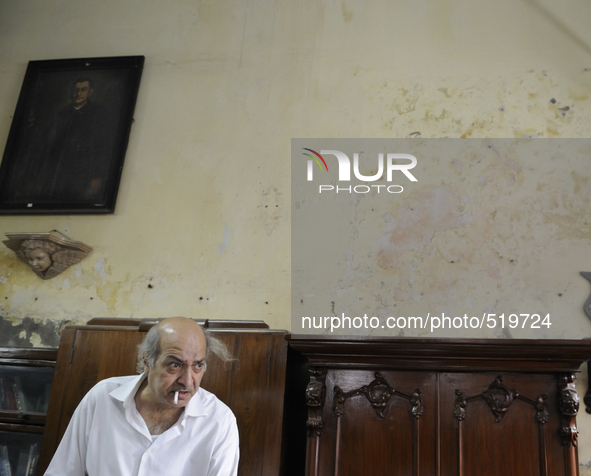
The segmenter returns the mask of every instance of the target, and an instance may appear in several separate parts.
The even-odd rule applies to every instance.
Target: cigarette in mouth
[[[175,392],[174,401],[174,405],[177,405],[178,404],[178,400],[179,392],[177,391]]]

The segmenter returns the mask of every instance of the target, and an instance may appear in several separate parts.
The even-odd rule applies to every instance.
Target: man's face
[[[161,333],[160,352],[153,368],[146,367],[148,387],[151,402],[158,407],[185,407],[198,390],[205,371],[206,345],[202,330],[192,328],[188,329],[174,329],[164,328]],[[174,395],[178,391],[178,404],[174,405]]]
[[[28,259],[29,265],[36,271],[42,272],[48,269],[51,265],[52,261],[48,254],[44,251],[40,249],[34,249],[26,252],[26,256]]]
[[[85,81],[83,82],[79,82],[75,83],[72,97],[73,99],[73,103],[75,107],[80,107],[86,104],[93,91],[90,87],[89,81]]]

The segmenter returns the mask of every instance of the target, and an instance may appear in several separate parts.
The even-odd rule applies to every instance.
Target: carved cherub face
[[[59,249],[58,245],[48,242],[40,240],[26,240],[22,242],[19,257],[23,261],[30,266],[30,267],[37,275],[43,279],[47,279],[47,275],[52,273],[52,269],[55,267],[56,261],[56,255],[55,254]]]
[[[15,252],[18,259],[24,263],[40,278],[45,280],[53,278],[88,255],[91,248],[83,243],[71,240],[55,230],[49,233],[20,233],[6,234],[10,239],[2,242],[9,248]]]
[[[44,272],[52,265],[52,261],[50,256],[43,250],[39,248],[35,248],[37,249],[27,250],[25,254],[28,260],[29,266],[34,270],[38,272]]]

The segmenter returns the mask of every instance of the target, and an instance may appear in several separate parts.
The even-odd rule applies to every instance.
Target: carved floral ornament
[[[325,397],[326,388],[323,382],[316,380],[311,380],[308,385],[306,391],[306,402],[308,406],[313,407],[318,407],[323,405]]]
[[[380,372],[375,372],[373,381],[366,385],[348,392],[344,392],[339,386],[335,386],[334,393],[333,412],[339,417],[343,415],[346,400],[357,395],[364,395],[376,413],[380,418],[384,418],[386,413],[387,405],[392,396],[396,395],[410,402],[411,406],[411,414],[415,419],[419,419],[423,415],[424,408],[422,400],[420,396],[421,390],[416,388],[410,396],[391,387]]]
[[[578,413],[580,400],[577,391],[573,388],[567,388],[562,389],[559,395],[559,406],[561,413],[567,416],[576,416]]]
[[[558,406],[561,414],[562,422],[560,433],[562,440],[562,444],[567,447],[573,447],[578,445],[578,431],[576,427],[576,416],[578,412],[580,403],[580,399],[574,385],[574,381],[576,377],[572,374],[562,374],[558,380],[558,385],[560,389],[558,397]]]
[[[2,241],[6,246],[15,252],[17,257],[31,268],[37,276],[44,280],[53,278],[71,266],[79,262],[88,255],[92,248],[84,243],[73,240],[54,230],[48,233],[8,233],[4,234],[10,239]]]
[[[325,384],[326,372],[324,369],[310,369],[310,381],[307,386],[306,391],[306,401],[309,411],[309,416],[306,425],[309,437],[314,436],[320,437],[323,428],[322,411],[326,394],[326,388]]]
[[[520,400],[533,406],[536,410],[536,419],[538,423],[543,425],[547,422],[549,417],[546,405],[547,395],[542,394],[537,397],[536,400],[532,400],[519,394],[516,390],[510,388],[503,384],[503,380],[501,376],[497,376],[493,382],[489,385],[488,389],[480,394],[468,397],[460,390],[455,391],[456,396],[453,413],[455,418],[459,421],[463,421],[466,417],[466,410],[467,404],[471,401],[479,399],[484,399],[489,406],[495,418],[496,423],[501,422],[510,407],[515,400]]]

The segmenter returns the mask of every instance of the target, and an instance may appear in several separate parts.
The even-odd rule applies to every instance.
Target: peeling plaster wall
[[[591,269],[591,225],[587,211],[591,209],[591,139],[414,139],[380,140],[344,139],[337,141],[309,138],[293,141],[292,226],[292,332],[388,336],[575,339],[591,335],[591,322],[583,314],[583,304],[591,289],[578,270]],[[377,173],[375,150],[401,150],[416,156],[419,164],[412,170],[418,180],[412,183],[399,173],[392,183],[403,184],[404,193],[336,193],[332,191],[318,193],[318,183],[297,180],[302,146],[313,149],[364,150],[366,172]],[[376,325],[322,325],[323,316],[365,316],[375,316]],[[357,182],[336,182],[336,163],[327,151],[328,167],[334,175],[324,175],[320,183],[358,187]],[[497,326],[481,318],[486,312],[498,317]],[[423,324],[417,325],[401,316],[422,316]],[[527,321],[511,313],[539,314]],[[466,325],[458,325],[453,317],[466,315]],[[314,316],[314,323],[303,324],[303,316]],[[448,323],[441,322],[445,313]],[[375,149],[377,141],[383,149]]]
[[[285,1],[137,0],[72,1],[5,0],[0,5],[0,145],[5,143],[28,60],[144,54],[146,61],[115,214],[107,216],[0,217],[0,233],[58,230],[95,248],[88,258],[50,281],[41,281],[6,248],[0,250],[0,345],[56,346],[58,330],[67,322],[82,323],[95,316],[142,317],[185,315],[193,317],[263,319],[274,328],[289,328],[290,299],[289,151],[291,137],[588,137],[591,117],[591,6],[582,0],[546,1],[400,0]],[[591,466],[591,416],[579,412],[581,464]],[[555,267],[566,276],[578,276],[580,263],[563,263],[557,254]],[[512,224],[523,219],[517,209],[501,225],[510,236]],[[451,200],[450,190],[442,188],[422,198]],[[588,177],[572,171],[574,185],[588,190]],[[384,243],[383,265],[406,257],[391,254]],[[467,239],[462,245],[466,253],[475,252],[479,244]],[[580,312],[581,336],[588,336],[589,324]],[[491,280],[504,269],[494,265],[485,271]],[[403,275],[398,292],[411,292]],[[584,207],[566,209],[564,213],[585,214]],[[429,288],[427,275],[413,285]],[[584,283],[576,286],[582,294],[589,291]],[[514,249],[515,257],[530,250]]]

